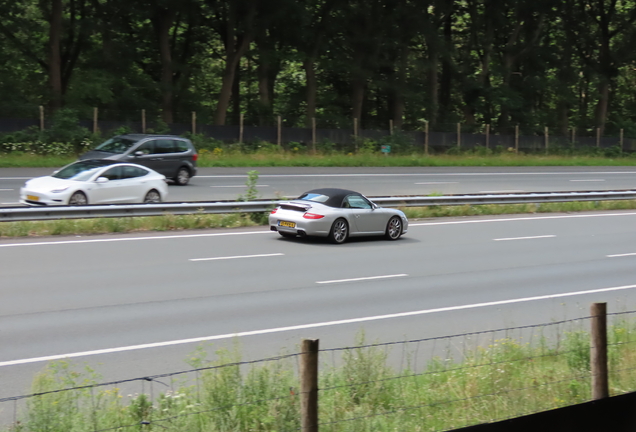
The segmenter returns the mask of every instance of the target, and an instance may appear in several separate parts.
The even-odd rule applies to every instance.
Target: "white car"
[[[124,203],[157,203],[165,200],[168,194],[168,187],[165,176],[140,165],[109,160],[81,160],[68,165],[48,176],[38,177],[27,181],[20,191],[20,203],[32,206],[73,205]]]
[[[380,207],[361,194],[350,190],[331,188],[323,188],[309,191],[292,201],[282,202],[270,213],[269,218],[270,229],[287,238],[310,236],[328,237],[331,241],[338,244],[344,242],[351,236],[383,236],[390,240],[397,240],[408,231],[408,219],[402,211],[396,209]]]

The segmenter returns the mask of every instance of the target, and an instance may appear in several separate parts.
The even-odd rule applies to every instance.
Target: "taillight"
[[[271,214],[275,214],[277,212],[278,208],[274,208],[270,213]]]
[[[308,219],[320,219],[324,217],[324,215],[322,215],[308,212],[303,215],[303,218]]]
[[[196,153],[192,155],[192,161],[195,162],[196,162],[198,158],[198,154]]]

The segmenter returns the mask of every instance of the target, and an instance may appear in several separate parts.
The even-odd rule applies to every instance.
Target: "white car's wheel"
[[[387,239],[392,240],[397,240],[402,234],[402,228],[403,230],[401,218],[397,216],[393,216],[388,221],[385,235]]]
[[[159,203],[163,200],[161,200],[161,196],[159,192],[153,189],[152,188],[146,195],[143,202],[146,203]]]
[[[73,193],[70,198],[68,204],[68,205],[75,206],[87,205],[88,204],[88,200],[86,196],[83,192],[79,191]]]
[[[333,224],[330,231],[329,236],[330,241],[334,243],[339,244],[344,243],[347,239],[349,235],[349,229],[347,221],[345,219],[339,218]]]

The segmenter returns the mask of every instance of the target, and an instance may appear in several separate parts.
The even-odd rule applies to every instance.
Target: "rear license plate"
[[[295,228],[296,224],[293,222],[283,221],[279,221],[279,226],[289,227],[291,228]]]
[[[28,195],[26,196],[27,200],[34,201],[39,201],[39,197],[37,196],[32,195]]]

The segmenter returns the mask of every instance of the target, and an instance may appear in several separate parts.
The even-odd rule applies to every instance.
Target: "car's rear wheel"
[[[188,184],[191,176],[189,169],[185,167],[180,167],[174,179],[175,183],[180,186],[184,186]]]
[[[385,237],[390,240],[397,240],[402,234],[402,228],[403,230],[401,218],[397,216],[393,216],[388,221],[386,230]]]
[[[281,232],[279,230],[279,233],[282,237],[287,238],[295,238],[296,236],[297,235],[293,233]]]
[[[73,193],[70,198],[68,204],[68,205],[75,206],[87,205],[88,204],[88,200],[86,196],[83,192],[79,191]]]
[[[347,221],[345,219],[339,218],[333,224],[330,231],[329,236],[330,241],[334,243],[339,244],[344,243],[347,239],[349,235],[349,229]]]
[[[159,192],[153,189],[148,192],[145,197],[143,202],[146,203],[159,203],[163,200],[161,200],[161,196]]]

